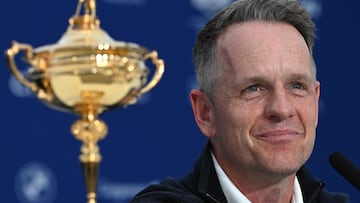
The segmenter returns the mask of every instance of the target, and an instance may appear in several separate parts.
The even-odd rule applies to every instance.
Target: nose
[[[265,117],[270,120],[274,122],[280,122],[286,119],[293,117],[295,113],[295,110],[293,105],[289,98],[290,95],[287,95],[285,88],[280,90],[273,91],[270,95],[269,95],[265,109]]]

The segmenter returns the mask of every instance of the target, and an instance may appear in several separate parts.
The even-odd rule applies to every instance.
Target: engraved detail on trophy
[[[79,115],[80,119],[74,122],[71,128],[71,133],[82,142],[80,158],[86,186],[88,203],[96,203],[96,188],[99,165],[101,158],[97,142],[105,137],[107,133],[107,125],[98,118],[99,114],[117,107],[123,107],[136,103],[137,98],[157,85],[164,72],[164,61],[158,58],[157,51],[151,51],[132,42],[114,41],[100,26],[100,22],[96,15],[96,0],[79,0],[75,13],[69,20],[69,25],[66,31],[57,43],[35,48],[28,44],[13,42],[11,47],[5,53],[9,68],[14,76],[20,83],[28,88],[46,105],[57,110],[70,112]],[[18,69],[15,58],[21,52],[27,64],[31,66],[24,76]],[[154,67],[152,78],[148,81],[149,70],[145,62],[150,59]]]

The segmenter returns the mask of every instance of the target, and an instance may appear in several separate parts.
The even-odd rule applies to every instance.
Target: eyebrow
[[[236,83],[236,87],[241,87],[246,86],[249,84],[254,84],[258,83],[263,84],[267,84],[272,83],[264,76],[247,76],[243,78]],[[306,83],[314,83],[316,82],[310,74],[294,73],[287,76],[286,77],[286,81],[302,81]]]
[[[307,83],[314,83],[317,81],[312,77],[311,73],[310,75],[306,74],[302,74],[294,73],[296,74],[291,74],[289,78],[290,80],[303,81]]]
[[[251,84],[255,84],[259,83],[262,84],[266,84],[270,83],[265,77],[259,76],[247,76],[243,78],[242,79],[237,81],[235,85],[236,88],[241,87],[247,86]]]

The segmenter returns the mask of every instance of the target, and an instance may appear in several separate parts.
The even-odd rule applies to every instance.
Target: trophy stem
[[[83,162],[81,164],[83,173],[85,180],[87,195],[87,203],[96,203],[96,187],[98,178],[99,166],[99,162],[97,163],[85,162],[87,163]]]
[[[96,203],[96,191],[99,169],[100,162],[102,158],[98,148],[97,142],[105,137],[107,133],[107,127],[105,123],[97,118],[96,110],[94,109],[94,105],[84,104],[77,107],[81,106],[82,118],[74,122],[71,129],[72,134],[78,139],[82,141],[81,152],[79,157],[81,164],[86,186],[88,203]]]

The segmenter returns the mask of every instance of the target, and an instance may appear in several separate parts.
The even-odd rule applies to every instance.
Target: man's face
[[[284,23],[249,22],[231,25],[219,38],[217,45],[217,54],[223,69],[220,80],[215,90],[214,102],[209,104],[208,126],[202,130],[211,140],[216,158],[228,174],[243,172],[257,174],[260,178],[261,174],[286,175],[294,174],[308,159],[313,149],[318,116],[318,102],[320,90],[320,84],[316,82],[312,72],[312,62],[308,48],[302,36],[294,27]]]

